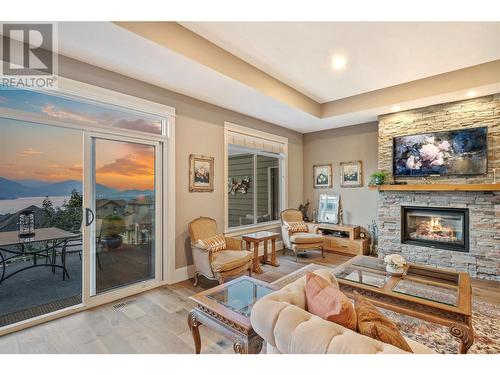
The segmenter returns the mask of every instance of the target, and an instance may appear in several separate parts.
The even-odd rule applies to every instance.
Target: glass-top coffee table
[[[201,340],[199,332],[199,325],[204,324],[233,341],[233,348],[236,353],[259,353],[262,348],[262,338],[255,333],[251,326],[250,319],[251,309],[257,300],[279,288],[279,287],[247,276],[243,276],[190,297],[197,305],[188,315],[188,324],[192,334],[195,346],[195,353],[199,354],[201,350]]]
[[[385,265],[382,259],[359,255],[334,269],[341,290],[351,297],[355,291],[365,296],[373,303],[379,307],[449,327],[451,335],[461,340],[460,352],[465,354],[473,342],[474,337],[472,325],[471,286],[469,274],[462,272],[457,272],[414,264],[407,264],[403,276],[391,276],[386,273]]]

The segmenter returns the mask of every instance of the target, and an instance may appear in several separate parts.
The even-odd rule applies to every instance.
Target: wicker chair
[[[308,250],[321,250],[322,257],[324,258],[324,239],[318,232],[318,226],[311,223],[305,223],[308,227],[308,233],[293,233],[291,232],[287,223],[303,221],[303,216],[300,210],[294,209],[286,209],[280,213],[280,216],[282,231],[283,242],[286,249],[291,249],[295,255],[295,261],[298,262],[297,256],[299,252],[304,252]]]
[[[226,243],[226,249],[214,252],[204,249],[197,245],[198,240],[203,240],[217,235],[217,225],[214,219],[206,217],[200,217],[188,223],[192,251],[195,268],[195,275],[194,286],[198,285],[198,278],[200,274],[211,280],[217,280],[221,285],[227,277],[236,276],[246,272],[251,276],[252,274],[252,266],[253,254],[248,251],[242,250],[242,241],[231,237],[225,237]]]

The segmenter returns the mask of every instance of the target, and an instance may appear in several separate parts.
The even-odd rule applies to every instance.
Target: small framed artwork
[[[362,161],[358,160],[357,161],[341,162],[340,165],[340,179],[341,179],[340,183],[341,187],[363,187],[362,170]]]
[[[190,167],[189,174],[190,178],[189,185],[189,192],[212,192],[214,189],[214,157],[209,157],[201,155],[196,155],[190,154]]]
[[[332,188],[332,164],[323,164],[319,165],[313,165],[313,188]]]

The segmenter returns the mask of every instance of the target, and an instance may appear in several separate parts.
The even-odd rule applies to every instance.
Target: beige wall
[[[365,228],[377,215],[377,193],[368,189],[369,176],[377,169],[377,136],[378,128],[376,122],[305,134],[304,139],[304,199],[311,202],[311,213],[313,208],[317,208],[319,195],[323,193],[340,193],[342,205],[344,212],[344,223],[360,225]],[[364,181],[363,187],[357,188],[340,188],[340,161],[362,160]],[[323,163],[333,163],[333,189],[313,189],[313,165]]]
[[[221,229],[223,225],[224,216],[223,207],[223,150],[224,146],[223,125],[227,121],[289,138],[289,187],[288,194],[289,206],[297,207],[303,197],[302,182],[303,178],[302,173],[302,134],[231,111],[155,86],[71,59],[61,56],[59,70],[61,76],[175,107],[176,113],[176,269],[192,264],[191,251],[188,245],[187,223],[198,216],[209,216],[216,219]],[[201,154],[215,157],[214,193],[190,193],[188,190],[189,154]]]

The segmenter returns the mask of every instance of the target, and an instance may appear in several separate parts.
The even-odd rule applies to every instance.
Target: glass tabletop
[[[361,258],[355,260],[350,264],[353,266],[357,267],[368,268],[374,270],[381,271],[385,272],[386,267],[384,261],[381,259],[373,257],[359,257]]]
[[[392,291],[403,294],[453,306],[457,306],[458,302],[458,274],[439,271],[440,270],[426,268],[410,265],[407,272],[392,289]]]
[[[274,290],[270,288],[256,283],[246,279],[229,285],[224,289],[206,296],[207,298],[211,299],[236,312],[246,317],[250,315],[253,306],[257,300],[270,293]]]
[[[339,268],[335,274],[338,279],[342,279],[378,288],[382,288],[385,284],[387,280],[387,276],[385,270],[385,265],[381,259],[370,257],[361,257],[355,260],[350,264]]]
[[[395,292],[440,303],[441,303],[453,306],[457,306],[458,298],[458,288],[452,285],[440,284],[432,284],[425,280],[416,279],[403,277],[392,289]]]

